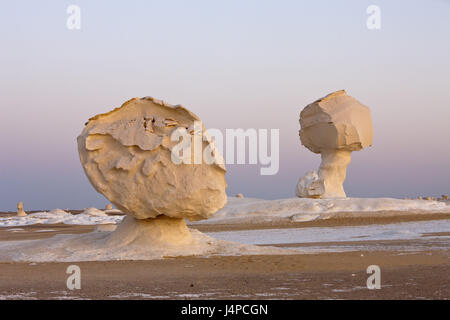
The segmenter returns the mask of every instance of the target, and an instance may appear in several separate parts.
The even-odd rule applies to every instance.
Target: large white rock
[[[298,197],[325,198],[337,198],[346,197],[343,186],[346,176],[346,169],[351,160],[351,153],[372,145],[373,133],[373,126],[369,108],[360,103],[355,99],[347,95],[345,91],[341,90],[330,94],[310,104],[303,109],[300,115],[300,121],[301,129],[299,133],[302,145],[315,153],[321,153],[322,161],[317,174],[308,173],[304,178],[300,179],[296,192]]]
[[[198,117],[180,105],[173,106],[150,97],[140,98],[134,98],[124,103],[121,107],[104,114],[97,115],[89,120],[78,139],[78,147],[81,163],[89,180],[97,191],[102,194],[119,209],[137,219],[145,219],[165,216],[170,218],[195,220],[206,219],[223,207],[227,202],[226,192],[225,167],[221,162],[208,164],[204,161],[195,164],[193,151],[191,164],[177,164],[172,161],[171,151],[180,141],[171,141],[171,134],[178,128],[185,128],[190,134],[191,140],[196,135],[202,136],[205,132],[203,125],[198,132],[194,131],[194,121],[201,121]],[[203,149],[210,147],[216,156],[220,156],[210,139],[199,139]]]

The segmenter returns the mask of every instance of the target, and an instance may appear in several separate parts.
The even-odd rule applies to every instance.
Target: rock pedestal
[[[111,236],[110,242],[126,239],[139,242],[146,241],[152,245],[163,242],[169,244],[186,243],[191,238],[184,219],[195,220],[207,219],[227,203],[225,171],[222,157],[197,116],[180,105],[172,105],[150,97],[130,99],[119,108],[91,118],[78,138],[78,147],[81,163],[90,182],[97,191],[102,194],[121,211],[129,215]],[[209,150],[215,161],[207,161],[197,157],[199,149],[202,157],[204,149]]]
[[[346,176],[346,169],[351,160],[351,152],[360,150],[372,144],[373,134],[373,128],[370,110],[355,99],[347,95],[345,91],[341,90],[330,94],[310,104],[303,109],[300,115],[300,121],[301,129],[299,133],[302,145],[315,153],[321,154],[322,161],[319,168],[318,173],[311,171],[301,178],[297,186],[296,195],[300,197],[317,198],[341,198],[346,196],[343,186]]]

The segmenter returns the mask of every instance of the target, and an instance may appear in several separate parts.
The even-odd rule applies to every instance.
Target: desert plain
[[[296,250],[296,253],[267,255],[228,255],[168,257],[153,260],[62,262],[0,262],[0,299],[257,299],[448,299],[450,290],[449,271],[450,218],[446,213],[416,214],[374,218],[333,218],[321,220],[298,222],[280,222],[231,224],[223,223],[194,224],[189,227],[214,236],[264,246]],[[49,238],[59,234],[80,234],[94,231],[97,225],[71,225],[59,223],[0,228],[0,242]],[[66,284],[68,276],[66,272],[68,265],[79,265],[81,272],[81,290],[69,290]],[[366,283],[369,275],[366,270],[369,265],[379,265],[381,272],[381,289],[368,289]],[[264,239],[272,239],[271,244],[264,243],[258,244],[258,236],[251,238],[252,234],[264,234]],[[429,224],[435,229],[436,224],[442,225],[438,232],[426,232]],[[277,236],[277,232],[293,235],[289,241]],[[14,216],[14,213],[2,212],[0,217]],[[81,211],[70,211],[75,217]],[[309,234],[316,234],[318,239],[310,238]],[[348,230],[361,230],[354,234]],[[339,234],[351,235],[343,238]]]

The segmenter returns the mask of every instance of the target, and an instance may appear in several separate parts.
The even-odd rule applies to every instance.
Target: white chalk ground
[[[249,230],[206,233],[213,238],[224,240],[230,240],[245,244],[289,246],[290,249],[297,249],[304,253],[384,250],[409,251],[436,250],[448,250],[450,246],[450,236],[439,235],[439,233],[450,233],[450,220],[435,220],[433,221],[423,221],[361,226],[319,227]],[[411,242],[397,242],[397,240],[414,240]]]
[[[180,245],[152,245],[152,242],[144,239],[143,233],[130,237],[126,233],[124,238],[112,237],[114,225],[123,220],[123,216],[109,216],[102,210],[91,208],[76,216],[61,210],[30,214],[25,217],[8,217],[0,218],[0,227],[16,227],[40,223],[45,224],[66,223],[64,224],[100,225],[95,232],[79,235],[58,235],[48,239],[19,241],[8,241],[0,242],[0,261],[27,261],[34,262],[65,261],[147,260],[179,256],[243,255],[254,254],[294,254],[300,252],[293,249],[257,246],[253,244],[280,244],[334,241],[396,239],[406,239],[417,238],[425,232],[449,232],[449,221],[415,222],[421,227],[409,227],[403,230],[404,224],[395,224],[391,231],[392,225],[319,228],[232,231],[228,232],[204,234],[196,230],[191,230],[193,241]],[[249,223],[287,220],[294,221],[309,221],[336,217],[336,214],[346,212],[345,217],[365,217],[413,214],[448,213],[450,218],[450,206],[443,202],[420,200],[403,200],[388,198],[307,199],[293,198],[289,199],[271,200],[229,198],[229,203],[212,218],[199,223]]]
[[[423,200],[405,200],[390,198],[355,198],[333,199],[319,199],[293,198],[273,200],[266,200],[251,198],[233,198],[229,197],[227,205],[210,219],[197,222],[198,223],[210,223],[214,224],[221,223],[231,224],[236,223],[247,223],[270,222],[287,220],[296,222],[317,220],[322,219],[327,219],[339,216],[345,216],[346,218],[375,217],[384,216],[384,217],[404,215],[424,215],[432,213],[445,213],[450,215],[450,206],[446,202]]]
[[[204,234],[196,230],[190,230],[193,236],[192,242],[174,246],[155,244],[140,235],[128,237],[129,233],[122,237],[112,237],[112,229],[107,228],[102,230],[103,225],[96,231],[88,234],[78,235],[58,235],[48,239],[41,240],[0,242],[0,261],[19,261],[38,262],[61,261],[65,262],[74,261],[146,260],[158,259],[166,257],[185,256],[241,255],[264,254],[289,254],[350,251],[393,250],[409,251],[432,250],[448,250],[450,243],[450,236],[434,235],[432,234],[450,232],[450,220],[438,220],[362,226],[324,227],[269,229],[215,232]],[[412,245],[406,244],[381,244],[378,242],[387,240],[420,240]],[[315,246],[303,246],[312,242]],[[268,247],[275,244],[281,247]]]
[[[217,239],[232,241],[248,244],[268,245],[275,244],[295,244],[325,242],[370,241],[399,240],[405,240],[422,239],[425,234],[450,232],[450,220],[436,220],[432,221],[406,222],[389,224],[358,226],[320,227],[298,228],[270,229],[249,230],[218,232],[210,232],[208,235]],[[427,239],[450,239],[450,236],[427,236]]]
[[[345,213],[345,218],[375,217],[375,216],[422,215],[433,213],[448,213],[450,218],[450,206],[446,202],[423,200],[405,200],[390,198],[356,198],[334,199],[317,199],[293,198],[274,200],[266,200],[251,198],[241,198],[229,197],[227,205],[209,219],[191,223],[189,224],[209,224],[224,223],[231,224],[286,221],[298,222],[332,218]],[[82,214],[73,215],[57,208],[48,212],[31,213],[24,217],[0,217],[0,227],[16,227],[37,224],[56,224],[60,223],[78,225],[115,224],[122,220],[124,216],[119,216],[120,210],[101,210],[93,208],[88,208]]]
[[[74,215],[60,209],[56,209],[46,212],[40,212],[28,214],[27,216],[21,217],[16,216],[10,217],[0,217],[0,227],[14,227],[39,224],[56,224],[81,225],[115,224],[119,222],[123,219],[123,216],[118,216],[116,215],[110,216],[106,214],[112,211],[117,214],[117,210],[107,210],[105,211],[94,208],[88,208],[80,214]]]
[[[249,245],[214,239],[196,230],[190,230],[192,234],[192,241],[188,243],[174,246],[170,245],[153,244],[146,241],[135,241],[131,242],[125,237],[119,242],[112,236],[113,232],[109,231],[96,231],[91,233],[79,235],[57,235],[51,238],[39,240],[15,241],[6,241],[0,242],[0,261],[52,262],[57,261],[63,262],[82,261],[141,260],[148,260],[182,256],[240,255],[263,254],[283,254],[296,253],[295,251],[277,248]]]

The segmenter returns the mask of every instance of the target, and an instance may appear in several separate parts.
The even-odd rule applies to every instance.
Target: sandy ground
[[[359,252],[285,256],[244,256],[201,258],[192,257],[147,261],[84,262],[76,264],[81,268],[81,290],[69,291],[66,286],[66,269],[70,263],[0,263],[0,299],[175,299],[448,299],[450,290],[449,271],[449,258],[447,252],[426,252],[403,254],[396,252]],[[366,286],[367,277],[366,268],[373,263],[381,267],[381,290],[369,290]]]
[[[251,224],[247,223],[233,224],[216,223],[212,224],[208,223],[200,223],[190,224],[189,227],[197,229],[202,232],[235,231],[239,230],[260,229],[285,228],[320,227],[352,226],[395,223],[419,221],[440,220],[449,219],[449,214],[442,213],[412,214],[408,215],[403,212],[396,216],[385,216],[383,215],[392,212],[379,211],[380,217],[369,217],[365,218],[347,217],[345,212],[338,214],[334,217],[327,219],[301,222],[281,221],[253,223]],[[30,239],[36,236],[36,238],[44,238],[63,233],[78,233],[91,232],[96,226],[88,226],[58,224],[44,225],[35,225],[14,227],[14,228],[23,228],[26,232],[10,232],[5,228],[0,228],[0,241]],[[27,235],[28,232],[34,232],[43,229],[54,230],[54,232],[46,232],[40,235]],[[9,212],[0,212],[0,217],[14,216],[16,214]],[[71,210],[71,214],[78,214],[82,210]]]
[[[60,263],[0,263],[0,299],[450,299],[450,251],[445,247],[449,242],[436,239],[450,236],[448,232],[424,234],[420,240],[366,241],[331,243],[288,244],[284,247],[321,247],[360,245],[370,247],[370,251],[365,250],[359,251],[269,256],[232,256],[203,258],[187,257],[148,261],[127,261]],[[405,216],[394,218],[364,219],[336,219],[286,224],[247,225],[238,227],[229,225],[200,225],[194,226],[203,232],[250,229],[305,227],[327,227],[349,225],[387,224],[399,222],[444,219],[449,215],[434,214],[425,216]],[[0,228],[0,241],[44,238],[63,233],[82,233],[92,231],[96,226],[59,225],[38,225],[8,228]],[[66,268],[74,263],[81,268],[81,290],[69,291],[66,286]],[[381,267],[381,290],[370,290],[366,288],[367,267],[374,264]],[[423,248],[417,251],[410,248]]]
[[[0,241],[30,240],[48,238],[53,236],[57,234],[78,234],[90,232],[94,230],[97,226],[87,225],[76,225],[54,224],[49,225],[35,224],[37,225],[22,226],[16,227],[0,228]]]
[[[191,226],[202,232],[232,231],[254,229],[263,229],[282,228],[323,227],[352,226],[398,223],[403,222],[438,220],[442,220],[449,219],[449,214],[437,213],[429,213],[421,215],[414,214],[410,215],[403,213],[397,216],[382,216],[389,212],[379,211],[380,217],[369,217],[365,218],[361,217],[346,217],[347,213],[340,213],[333,217],[328,219],[309,221],[302,222],[280,221],[255,223],[251,224],[224,224],[218,223],[210,224],[206,223],[202,224],[196,224]]]

